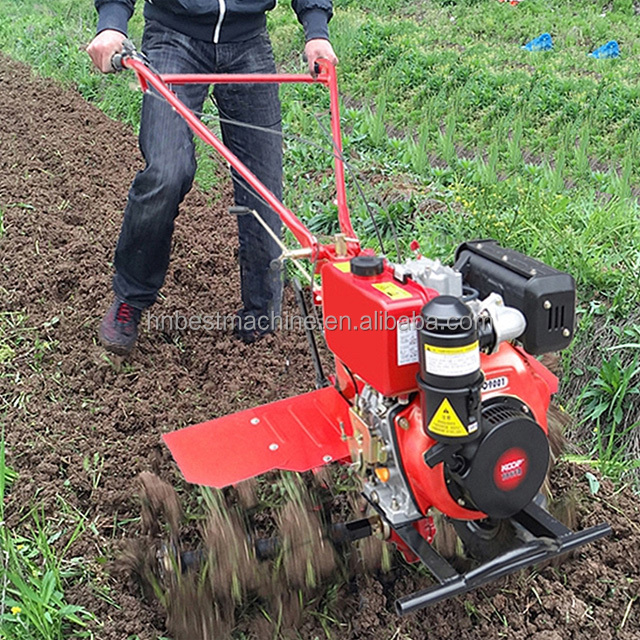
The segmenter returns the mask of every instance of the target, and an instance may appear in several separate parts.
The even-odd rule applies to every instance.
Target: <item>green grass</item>
[[[635,80],[639,66],[637,59],[638,46],[632,24],[615,13],[601,19],[602,5],[590,1],[553,3],[542,0],[531,0],[516,9],[494,2],[458,3],[442,7],[438,2],[420,3],[419,16],[402,16],[414,3],[371,1],[363,3],[337,2],[338,16],[332,24],[333,40],[342,60],[341,79],[343,90],[363,101],[376,102],[379,95],[385,96],[384,117],[387,125],[421,138],[435,150],[444,128],[453,130],[456,147],[472,154],[496,143],[500,158],[521,168],[524,163],[517,152],[540,163],[568,147],[566,162],[566,176],[590,182],[579,143],[587,141],[590,161],[607,169],[617,165],[638,146],[639,92]],[[588,51],[614,34],[622,42],[623,58],[613,61],[599,61],[586,57]],[[552,31],[556,42],[555,52],[534,54],[521,50],[520,45],[544,30]],[[291,35],[286,29],[276,30],[276,49],[283,58]],[[282,10],[276,22],[290,29],[294,19]],[[378,136],[377,144],[384,145],[388,136]],[[636,170],[640,159],[631,160]]]
[[[363,3],[339,2],[331,33],[340,58],[340,83],[348,108],[344,109],[345,141],[355,169],[366,185],[372,175],[389,178],[367,190],[367,197],[393,219],[399,200],[408,213],[418,213],[410,224],[399,224],[404,249],[413,235],[434,254],[450,258],[455,245],[466,238],[489,235],[574,274],[585,300],[597,295],[621,316],[639,300],[635,277],[640,236],[633,180],[638,175],[637,122],[640,117],[635,33],[616,13],[600,19],[601,7],[593,2],[578,2],[583,13],[576,17],[576,3],[552,4],[533,0],[515,8],[490,2],[452,4],[420,3],[419,22],[407,2],[371,2]],[[290,197],[295,209],[323,231],[331,230],[335,212],[318,195],[328,187],[329,159],[298,143],[288,143]],[[317,124],[300,102],[325,106],[305,86],[285,106],[285,127],[305,137],[313,137]],[[298,34],[294,19],[284,8],[274,18],[274,39],[277,56],[292,68],[291,42]],[[623,59],[608,62],[589,59],[585,53],[613,30],[623,45]],[[519,49],[527,37],[548,29],[556,35],[556,52],[534,55]],[[373,245],[372,235],[366,233],[366,212],[352,188],[352,210],[366,241]],[[446,203],[437,216],[420,216],[418,211],[426,198]],[[309,188],[309,166],[315,167],[317,191]],[[394,243],[387,242],[384,249],[394,257]]]
[[[67,558],[70,548],[83,531],[84,522],[81,518],[75,522],[69,531],[47,518],[35,508],[28,510],[21,522],[19,529],[4,525],[5,501],[8,497],[12,483],[17,479],[17,474],[6,465],[4,435],[4,429],[0,435],[0,523],[0,552],[2,556],[2,565],[0,569],[0,637],[7,640],[60,640],[71,637],[80,638],[94,637],[87,627],[93,616],[81,606],[67,604],[64,593],[65,581],[82,573],[81,561]],[[66,539],[65,545],[59,545],[63,535]]]
[[[89,100],[96,103],[99,107],[111,116],[137,126],[141,94],[130,89],[131,79],[125,74],[109,77],[93,72],[84,48],[90,41],[95,30],[95,23],[93,3],[78,2],[74,0],[61,0],[51,3],[43,3],[33,0],[5,0],[0,8],[0,48],[4,53],[29,64],[41,75],[53,78],[68,86],[73,85]],[[132,35],[135,39],[141,32],[141,16],[137,14],[131,23]]]
[[[498,138],[501,151],[506,154],[509,141],[499,136],[519,128],[523,150],[543,157],[562,148],[564,136],[578,136],[585,125],[591,133],[589,150],[595,159],[620,159],[637,143],[638,93],[635,79],[638,69],[636,36],[631,22],[614,13],[601,19],[602,5],[593,2],[561,3],[533,0],[515,9],[495,2],[458,3],[444,7],[437,3],[421,3],[419,19],[388,19],[407,8],[407,2],[344,2],[347,26],[344,41],[336,42],[342,57],[357,62],[359,85],[365,95],[382,90],[387,97],[388,121],[392,124],[421,125],[427,112],[430,116],[427,128],[435,139],[443,122],[454,113],[457,143],[466,147],[485,147]],[[587,51],[613,36],[622,42],[623,58],[606,64],[586,57]],[[532,54],[520,49],[520,45],[543,31],[551,31],[557,44],[553,53]],[[357,27],[358,38],[351,37]],[[343,29],[336,29],[339,38]]]
[[[10,377],[16,374],[22,364],[27,363],[31,371],[41,373],[43,363],[55,350],[57,343],[54,339],[47,339],[43,338],[37,328],[29,325],[28,319],[23,313],[15,312],[0,312],[0,364],[2,368],[0,375]],[[46,330],[54,326],[59,322],[59,318],[55,317],[45,322],[42,328]],[[16,402],[9,399],[0,397],[0,411],[4,408],[2,403]],[[15,390],[19,388],[18,383]]]
[[[516,8],[495,2],[421,3],[419,11],[404,0],[375,0],[359,3],[336,1],[336,16],[330,26],[339,57],[345,134],[352,172],[363,184],[367,201],[377,212],[377,222],[387,230],[384,251],[395,256],[394,230],[399,232],[401,250],[416,236],[431,254],[450,258],[456,244],[472,236],[490,235],[575,274],[585,300],[597,294],[621,315],[640,299],[634,278],[640,235],[633,181],[639,170],[640,91],[635,82],[640,66],[635,55],[639,48],[632,25],[625,19],[624,6],[602,18],[602,6],[590,1],[557,3],[529,0]],[[81,46],[92,39],[94,24],[93,7],[68,0],[58,0],[44,8],[34,0],[8,0],[0,10],[0,47],[34,66],[39,72],[75,85],[83,95],[108,113],[137,127],[140,93],[131,90],[132,76],[106,77],[93,72]],[[331,154],[313,113],[327,110],[327,96],[320,87],[299,86],[282,88],[286,151],[286,203],[320,233],[335,229],[335,208],[325,195],[331,187]],[[282,6],[270,16],[276,56],[284,69],[301,70],[302,33],[290,8]],[[350,198],[353,215],[365,244],[375,245],[372,222],[350,178]],[[596,62],[585,54],[613,32],[622,44],[622,59]],[[545,29],[553,33],[557,47],[552,53],[530,54],[519,45]],[[209,189],[217,186],[219,161],[201,152],[199,183]],[[437,216],[419,215],[426,200],[445,203]],[[141,20],[138,11],[130,26],[133,39],[140,42]],[[304,140],[325,146],[325,154]]]
[[[58,496],[54,514],[44,514],[35,495],[29,503],[19,504],[12,494],[12,486],[18,479],[18,474],[6,464],[4,433],[5,425],[4,416],[7,410],[17,411],[27,416],[34,398],[22,390],[21,379],[26,376],[43,374],[43,368],[55,352],[56,342],[42,337],[42,327],[34,328],[25,314],[2,312],[0,316],[0,377],[10,380],[10,386],[3,385],[10,392],[0,395],[0,524],[0,551],[2,558],[0,565],[0,637],[9,640],[34,640],[93,637],[88,625],[96,626],[93,615],[82,607],[69,604],[64,596],[68,584],[91,580],[91,571],[84,558],[72,555],[75,544],[91,525],[85,516],[72,508]],[[96,456],[85,462],[85,469],[92,482],[98,482],[101,471],[101,458]],[[59,320],[53,317],[45,325],[54,327]],[[8,514],[11,526],[4,521]]]

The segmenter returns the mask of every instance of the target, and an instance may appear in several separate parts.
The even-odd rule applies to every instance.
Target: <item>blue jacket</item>
[[[211,42],[235,42],[247,40],[258,34],[267,25],[265,12],[274,8],[277,0],[145,0],[144,14],[145,18],[155,20],[171,28],[195,38]],[[305,30],[306,39],[321,38],[328,39],[328,23],[332,16],[332,0],[292,0],[292,6]],[[94,0],[99,16],[97,33],[109,29],[114,29],[126,35],[128,22],[134,10],[135,0]]]

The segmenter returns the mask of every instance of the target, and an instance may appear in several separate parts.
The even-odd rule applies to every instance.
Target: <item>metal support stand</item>
[[[573,532],[535,503],[531,503],[523,510],[511,518],[513,524],[521,527],[531,536],[530,540],[461,575],[421,537],[411,523],[395,529],[396,533],[427,567],[438,581],[438,585],[422,590],[396,600],[396,611],[401,617],[438,602],[467,592],[524,568],[542,562],[571,551],[610,534],[612,530],[608,524],[603,523],[577,533]]]

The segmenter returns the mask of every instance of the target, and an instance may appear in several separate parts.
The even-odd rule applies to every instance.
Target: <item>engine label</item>
[[[418,338],[418,334],[415,322],[398,323],[396,334],[397,346],[397,362],[398,366],[418,363],[419,359]]]
[[[502,491],[510,491],[516,489],[526,477],[528,468],[528,458],[525,452],[521,448],[515,447],[509,449],[500,456],[494,468],[494,481],[498,489]]]
[[[449,377],[455,377],[469,374],[477,371],[480,367],[480,361],[479,342],[477,341],[469,345],[448,348],[444,347],[437,347],[425,344],[425,361],[426,371],[430,374]]]
[[[482,392],[485,393],[491,392],[505,388],[509,386],[509,379],[505,376],[498,376],[500,377],[490,378],[485,380],[482,386]]]
[[[456,413],[448,399],[445,398],[437,410],[428,426],[428,430],[434,434],[447,437],[464,437],[469,435],[469,433]]]

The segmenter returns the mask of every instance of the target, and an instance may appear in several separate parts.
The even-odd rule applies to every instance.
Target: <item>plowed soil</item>
[[[83,576],[66,584],[67,598],[97,614],[96,637],[102,640],[167,636],[165,611],[158,603],[145,599],[138,585],[112,569],[125,539],[135,540],[141,529],[135,479],[143,471],[152,471],[177,488],[182,499],[189,502],[189,490],[182,481],[159,437],[166,431],[311,389],[314,376],[303,333],[282,333],[251,346],[241,345],[225,331],[162,330],[143,317],[141,338],[134,354],[123,363],[107,357],[96,339],[99,320],[110,302],[110,264],[130,180],[141,163],[133,131],[107,118],[75,93],[33,76],[28,68],[0,57],[0,207],[4,212],[4,234],[0,239],[0,308],[5,342],[12,352],[1,361],[0,396],[10,466],[20,473],[7,498],[6,526],[19,527],[23,507],[41,504],[51,526],[69,536],[73,509],[85,515],[88,526],[69,554],[84,558]],[[301,638],[375,639],[416,638],[453,639],[532,638],[536,640],[603,639],[633,640],[640,636],[640,520],[635,497],[604,482],[595,496],[590,494],[584,468],[563,464],[553,478],[556,494],[575,493],[579,528],[606,520],[614,529],[613,537],[582,549],[560,563],[526,571],[403,620],[394,616],[393,599],[430,584],[430,577],[395,560],[390,574],[364,577],[338,584],[338,597],[317,596],[293,633]],[[213,197],[194,190],[187,198],[177,225],[171,270],[154,314],[190,316],[233,313],[239,305],[234,222],[225,212],[232,199],[228,183]],[[256,606],[238,618],[236,637],[269,638],[274,634]]]

